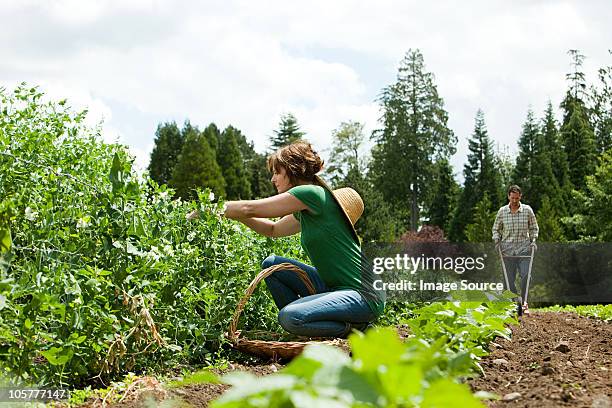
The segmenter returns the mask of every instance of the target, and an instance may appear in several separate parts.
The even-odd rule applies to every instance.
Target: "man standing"
[[[509,204],[502,207],[498,210],[492,231],[493,239],[497,249],[500,247],[508,276],[509,290],[517,294],[515,283],[516,269],[520,269],[521,283],[521,299],[526,299],[527,284],[529,268],[529,258],[516,258],[516,256],[529,256],[532,248],[537,250],[536,241],[539,230],[535,215],[531,207],[521,203],[521,190],[519,186],[513,185],[508,188],[508,196]],[[527,302],[522,305],[524,314],[529,314]]]

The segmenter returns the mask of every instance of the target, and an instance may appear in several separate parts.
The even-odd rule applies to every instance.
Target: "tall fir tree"
[[[451,219],[453,209],[455,208],[459,193],[459,186],[454,177],[453,171],[452,167],[447,159],[440,159],[435,163],[436,171],[432,200],[429,206],[429,224],[437,226],[444,230],[445,234],[448,235]]]
[[[217,151],[217,162],[221,169],[226,185],[225,184],[226,199],[231,200],[249,199],[251,196],[250,182],[242,153],[239,147],[238,140],[239,130],[229,125],[222,133],[220,139],[220,144]]]
[[[195,198],[195,189],[209,187],[218,196],[225,196],[225,182],[221,170],[216,161],[215,155],[213,150],[208,143],[207,138],[199,132],[196,128],[189,126],[186,132],[182,151],[173,172],[169,185],[176,190],[176,196],[185,200],[189,200]]]
[[[532,186],[535,174],[534,167],[536,160],[536,145],[539,134],[539,128],[532,110],[528,109],[527,117],[522,127],[522,131],[518,142],[519,148],[519,152],[513,172],[513,184],[518,184],[522,190],[523,201],[531,205],[532,194],[534,190]]]
[[[154,147],[151,153],[148,169],[151,178],[161,185],[168,183],[172,175],[172,172],[177,162],[182,149],[184,139],[183,135],[175,122],[171,122],[158,125],[155,135]]]
[[[216,152],[218,151],[221,137],[221,133],[219,129],[215,123],[210,123],[202,132],[212,150]]]
[[[597,150],[600,155],[612,146],[612,64],[598,69],[599,86],[592,86],[590,95],[591,105],[592,105],[591,114],[593,121],[593,125]],[[612,50],[608,50],[609,54],[612,55]]]
[[[266,155],[255,152],[254,153],[251,159],[248,163],[249,174],[251,190],[251,195],[253,199],[264,198],[274,195],[276,191],[271,181],[271,175],[267,168],[267,159]]]
[[[385,199],[404,214],[409,214],[410,230],[416,231],[420,220],[420,212],[429,197],[435,170],[433,164],[435,160],[450,157],[455,151],[456,137],[447,125],[448,115],[444,108],[444,102],[438,93],[433,74],[426,71],[422,53],[418,50],[409,50],[400,64],[396,82],[384,88],[380,97],[382,129],[374,133],[376,144],[372,151],[372,163],[371,168],[375,183],[381,190]]]
[[[474,211],[475,207],[486,196],[488,197],[487,204],[491,206],[488,210],[493,211],[502,204],[504,195],[500,172],[497,167],[492,145],[486,127],[483,110],[478,110],[475,120],[475,128],[469,143],[468,161],[464,167],[464,185],[452,218],[449,237],[453,242],[462,242],[466,240],[466,226],[473,223]]]
[[[536,211],[540,208],[542,200],[542,196],[546,195],[556,203],[562,206],[563,198],[562,193],[553,171],[551,159],[551,154],[545,142],[545,138],[535,118],[533,111],[529,108],[519,141],[519,152],[513,176],[513,184],[517,184],[522,188],[524,202],[532,207]]]
[[[277,130],[274,130],[274,135],[270,139],[272,152],[273,151],[290,144],[295,141],[302,138],[306,134],[300,130],[300,126],[295,116],[291,113],[282,114]]]
[[[576,50],[570,50],[569,53],[572,59],[572,71],[565,76],[569,82],[569,88],[561,105],[564,114],[563,121],[560,131],[568,162],[570,180],[575,188],[579,190],[585,186],[585,176],[593,174],[597,163],[597,157],[594,133],[590,123],[588,111],[584,101],[586,97],[586,88],[585,75],[581,70],[585,56]]]
[[[564,216],[567,212],[567,205],[571,199],[571,195],[572,187],[569,175],[569,168],[566,154],[562,142],[552,104],[549,100],[542,122],[542,131],[544,148],[549,154],[553,174],[561,191],[561,198],[559,202],[554,197],[550,204],[559,215]]]
[[[243,165],[249,182],[250,190],[250,197],[242,197],[244,198],[255,199],[268,197],[274,195],[276,192],[270,180],[271,175],[267,168],[267,158],[265,154],[256,153],[253,141],[248,141],[244,134],[237,128],[232,127],[234,135],[240,151],[244,165]]]
[[[570,180],[574,188],[581,190],[585,185],[585,177],[594,173],[597,161],[597,157],[593,131],[589,122],[583,102],[568,95],[563,107],[567,110],[566,114],[567,120],[563,124],[560,131],[563,141],[566,154],[568,159],[568,163]]]

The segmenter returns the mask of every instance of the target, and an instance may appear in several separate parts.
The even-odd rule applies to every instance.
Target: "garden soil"
[[[521,324],[512,326],[512,340],[496,339],[490,346],[491,353],[480,362],[484,372],[479,378],[469,379],[468,383],[474,391],[487,391],[500,395],[501,400],[485,401],[489,407],[573,407],[612,408],[612,324],[600,320],[582,317],[572,313],[533,312],[530,316],[521,318]],[[195,384],[172,390],[164,390],[154,386],[132,395],[114,407],[128,407],[151,406],[152,400],[174,400],[172,406],[207,407],[209,402],[223,394],[230,387],[222,384]],[[248,371],[257,375],[269,375],[282,368],[282,364],[269,362],[261,365],[249,365],[233,364],[229,369],[216,372],[220,374],[236,370]],[[98,404],[85,404],[93,407]],[[149,404],[144,403],[148,398]]]
[[[491,352],[481,363],[484,370],[484,375],[469,382],[473,390],[494,392],[506,400],[488,402],[489,407],[579,407],[612,408],[612,323],[579,316],[572,313],[533,313],[529,316],[523,317],[520,324],[512,327],[512,340],[498,339],[491,344]]]

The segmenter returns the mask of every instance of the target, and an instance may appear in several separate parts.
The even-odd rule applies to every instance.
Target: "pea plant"
[[[265,257],[272,252],[300,258],[299,243],[296,239],[271,240],[253,234],[237,223],[214,215],[221,205],[210,191],[200,191],[196,203],[173,200],[171,191],[132,170],[133,159],[123,145],[103,143],[99,130],[85,126],[86,112],[74,113],[64,100],[46,102],[40,90],[22,85],[10,92],[0,88],[0,368],[4,376],[20,383],[76,386],[97,381],[104,383],[130,370],[154,370],[178,363],[206,362],[219,350],[235,305]],[[274,331],[278,329],[273,303],[263,290],[252,295],[243,323],[245,327]],[[196,222],[187,221],[185,215],[197,207],[203,216]]]

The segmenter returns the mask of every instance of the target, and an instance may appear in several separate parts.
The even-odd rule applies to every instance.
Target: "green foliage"
[[[402,342],[392,328],[381,328],[351,335],[349,341],[352,352],[352,359],[336,348],[320,345],[308,346],[303,353],[278,373],[261,378],[247,373],[233,373],[223,377],[223,381],[234,386],[211,406],[218,408],[239,407],[323,406],[328,407],[395,407],[399,406],[438,407],[454,406],[469,407],[483,406],[466,385],[458,383],[459,379],[472,371],[480,357],[486,354],[485,345],[496,336],[509,337],[510,331],[504,324],[516,321],[511,315],[513,307],[506,303],[455,302],[434,304],[415,310],[415,318],[406,321],[414,334]]]
[[[601,156],[600,164],[596,169],[595,174],[586,176],[586,185],[583,191],[573,191],[579,212],[571,217],[563,218],[564,222],[573,226],[578,233],[580,238],[584,240],[606,242],[612,241],[612,207],[610,204],[612,201],[612,148]]]
[[[540,209],[536,215],[539,229],[538,240],[544,242],[563,242],[565,239],[560,221],[560,218],[549,200],[548,196],[544,195],[542,199],[542,204]]]
[[[332,131],[332,146],[330,154],[329,163],[326,170],[326,174],[330,179],[332,185],[338,185],[344,181],[350,172],[359,177],[364,177],[367,166],[367,158],[363,151],[364,138],[363,129],[364,125],[356,121],[342,122],[337,130]]]
[[[202,132],[206,139],[210,147],[216,152],[218,151],[221,137],[221,133],[215,123],[210,123]]]
[[[84,113],[75,114],[62,102],[45,103],[40,92],[22,85],[10,94],[0,90],[0,229],[3,251],[0,255],[0,371],[9,375],[15,383],[77,386],[85,381],[113,379],[130,370],[154,370],[179,364],[208,362],[219,351],[233,311],[263,259],[273,252],[300,259],[298,239],[271,240],[249,232],[239,224],[214,215],[222,203],[212,203],[210,191],[199,191],[197,207],[203,216],[199,222],[187,222],[184,215],[194,209],[194,204],[171,199],[172,191],[132,172],[132,159],[123,146],[106,144],[99,139],[98,132],[83,125]],[[244,329],[279,330],[276,307],[264,291],[258,291],[251,297],[249,311],[241,323]],[[195,139],[199,136],[193,132],[187,138]]]
[[[612,144],[612,64],[598,69],[599,86],[592,86],[590,99],[592,107],[591,114],[597,150],[599,154],[603,154]],[[609,54],[612,55],[612,50],[608,50]]]
[[[433,193],[431,203],[429,206],[429,224],[438,226],[448,233],[450,226],[452,211],[456,206],[459,193],[459,186],[455,180],[452,167],[447,159],[442,159],[435,163],[436,170]]]
[[[482,200],[477,204],[474,210],[474,217],[473,222],[466,227],[465,231],[468,242],[472,242],[476,243],[483,242],[487,242],[491,241],[492,233],[492,229],[495,219],[496,212],[491,210],[491,205],[488,196],[484,196]]]
[[[519,141],[519,153],[514,171],[512,183],[520,186],[522,191],[523,201],[530,205],[537,212],[542,204],[542,198],[545,194],[554,202],[561,207],[563,207],[563,199],[560,187],[554,174],[552,166],[551,153],[548,149],[545,139],[535,119],[533,112],[529,109]]]
[[[237,135],[241,132],[229,125],[222,133],[221,138],[220,145],[217,152],[217,162],[221,169],[226,185],[225,189],[226,193],[225,197],[229,200],[249,199],[251,195],[249,179],[244,164],[244,159],[239,147]]]
[[[571,49],[567,52],[571,58],[572,72],[565,75],[569,85],[566,95],[560,105],[563,111],[563,120],[560,130],[561,140],[567,157],[570,181],[575,189],[580,190],[585,186],[585,176],[593,174],[596,164],[596,155],[597,151],[593,129],[589,119],[589,112],[585,103],[588,98],[586,93],[587,87],[584,74],[581,70],[585,57],[579,50]]]
[[[372,151],[371,169],[374,182],[382,194],[385,200],[398,209],[404,209],[400,213],[410,214],[410,229],[416,232],[420,217],[418,209],[428,203],[435,171],[433,163],[436,159],[447,158],[455,152],[456,137],[447,125],[448,115],[444,108],[444,101],[438,94],[433,75],[425,70],[423,54],[418,50],[409,50],[400,64],[396,82],[384,88],[379,99],[382,113],[382,129],[376,132],[374,136],[376,144]]]
[[[612,321],[612,304],[603,305],[599,304],[597,305],[581,305],[575,306],[571,305],[559,306],[558,305],[539,309],[538,310],[546,312],[572,312],[582,316],[590,317],[604,320],[605,321]]]
[[[364,242],[380,241],[385,242],[393,241],[400,232],[400,228],[389,203],[384,200],[378,190],[373,184],[370,174],[366,173],[368,157],[363,151],[364,136],[363,131],[363,125],[358,122],[351,121],[342,123],[333,133],[332,149],[326,174],[331,180],[331,184],[333,188],[351,187],[359,193],[365,204],[364,212],[355,227],[359,235]]]
[[[581,190],[585,185],[585,177],[594,173],[597,161],[596,150],[593,131],[589,122],[586,108],[581,100],[575,99],[568,93],[564,101],[563,106],[565,110],[565,119],[560,131],[568,161],[570,180],[573,185],[576,189]]]
[[[271,181],[271,175],[267,168],[267,159],[265,155],[254,152],[248,162],[248,166],[250,178],[251,197],[255,199],[268,197],[274,195],[276,191]]]
[[[195,198],[196,194],[194,189],[201,188],[210,188],[217,195],[224,196],[226,183],[224,179],[220,168],[217,163],[215,153],[208,143],[207,138],[198,131],[197,128],[191,128],[186,133],[182,151],[180,155],[177,163],[173,170],[172,177],[170,181],[169,186],[175,189],[177,197],[187,200]]]
[[[544,150],[549,156],[551,166],[556,183],[559,187],[561,197],[558,198],[559,201],[552,202],[553,209],[560,215],[565,215],[567,212],[567,206],[570,202],[572,188],[569,176],[569,168],[566,154],[563,145],[551,102],[549,100],[542,122],[542,131]]]
[[[149,166],[148,167],[150,177],[159,184],[167,184],[172,176],[172,172],[177,162],[183,146],[184,138],[176,123],[172,122],[158,125],[155,136],[154,147],[151,153]]]
[[[499,170],[501,178],[501,184],[504,188],[504,189],[512,184],[512,175],[514,167],[514,158],[509,154],[509,150],[507,146],[503,146],[503,149],[497,148],[494,154],[495,156],[495,165]]]
[[[455,242],[462,242],[466,240],[466,227],[474,222],[474,208],[487,195],[491,207],[489,210],[497,209],[502,204],[504,195],[501,183],[501,174],[497,166],[497,161],[494,156],[491,142],[487,131],[483,112],[479,109],[476,115],[474,132],[469,142],[468,162],[464,165],[464,186],[460,196],[451,222],[449,238]]]
[[[271,149],[274,151],[289,144],[301,138],[306,134],[300,130],[300,127],[296,118],[292,113],[287,113],[282,115],[277,130],[274,130],[274,135],[271,139]]]
[[[217,383],[217,377],[208,369],[204,369],[188,375],[181,379],[173,381],[168,384],[169,388],[174,388],[183,387],[189,385],[204,383]]]

